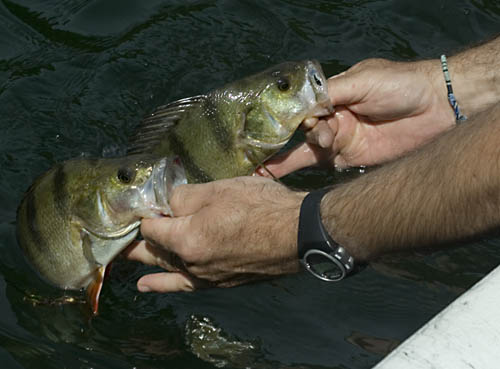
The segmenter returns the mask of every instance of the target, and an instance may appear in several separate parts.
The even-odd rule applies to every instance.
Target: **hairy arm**
[[[500,36],[491,41],[457,54],[449,58],[449,68],[454,91],[460,107],[466,115],[471,116],[487,109],[500,102]]]
[[[322,219],[327,229],[336,241],[343,245],[359,260],[369,260],[383,253],[451,242],[494,229],[500,225],[500,104],[476,116],[473,121],[456,127],[422,149],[352,181],[339,186],[326,195],[321,204]]]

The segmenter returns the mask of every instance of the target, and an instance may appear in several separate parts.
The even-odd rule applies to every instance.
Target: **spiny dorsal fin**
[[[194,106],[201,104],[206,99],[205,94],[181,99],[159,107],[142,121],[134,134],[129,140],[129,145],[127,149],[127,154],[133,154],[148,153],[152,151],[162,138],[164,134],[180,120],[184,114]]]

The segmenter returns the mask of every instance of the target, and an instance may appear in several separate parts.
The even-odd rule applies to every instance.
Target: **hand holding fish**
[[[67,289],[85,288],[93,313],[97,315],[99,296],[107,267],[113,258],[135,239],[142,219],[171,213],[169,205],[170,190],[181,183],[199,183],[252,174],[256,168],[285,145],[303,120],[328,114],[333,111],[328,92],[326,79],[318,62],[308,60],[300,62],[286,62],[200,95],[175,101],[158,108],[144,120],[131,140],[126,158],[90,159],[80,158],[57,165],[35,181],[26,194],[19,208],[17,227],[19,242],[29,260],[42,277],[59,287]],[[157,264],[176,271],[180,265],[177,247],[187,248],[195,253],[192,260],[187,254],[185,260],[195,266],[210,255],[201,255],[201,259],[196,259],[198,243],[179,243],[164,242],[174,247],[173,252],[164,251],[156,255]],[[224,226],[224,231],[243,232],[237,227],[226,227],[225,221],[214,222],[210,215],[210,224]],[[216,274],[211,280],[221,285],[235,284],[230,280],[224,281]],[[224,211],[230,214],[235,200],[225,194],[229,208]],[[190,215],[183,206],[177,204],[177,215]],[[236,183],[236,199],[244,196],[240,184]],[[205,219],[207,211],[194,208],[193,213],[199,210],[202,215],[192,219]],[[178,281],[192,282],[177,273]],[[255,268],[247,273],[268,273]],[[242,213],[235,212],[233,218],[242,219]],[[208,229],[202,220],[197,222],[204,228]],[[202,272],[192,271],[197,275],[204,276]],[[233,187],[225,182],[220,186]],[[192,200],[200,199],[193,193]],[[217,243],[217,234],[211,240]]]
[[[299,207],[304,194],[289,191],[280,185],[260,178],[237,178],[233,180],[217,181],[204,185],[182,186],[174,190],[171,206],[176,218],[163,218],[142,221],[141,231],[146,240],[128,249],[128,258],[164,267],[169,272],[144,276],[138,283],[139,290],[165,292],[193,289],[207,285],[230,286],[265,277],[298,271],[296,236]],[[439,62],[398,63],[378,59],[361,62],[344,73],[328,80],[328,94],[336,109],[334,114],[326,118],[307,118],[302,125],[306,128],[307,142],[289,152],[267,162],[266,166],[277,178],[300,168],[321,163],[342,167],[375,164],[391,159],[419,146],[454,125],[454,116],[446,98],[446,87],[441,78]]]
[[[329,96],[336,109],[335,113],[324,119],[311,119],[304,122],[307,142],[287,153],[272,159],[265,164],[277,178],[304,167],[319,164],[341,168],[356,166],[378,164],[395,158],[424,144],[455,125],[454,115],[447,99],[446,89],[439,60],[402,63],[379,59],[368,59],[357,64],[345,72],[328,79]],[[259,174],[267,176],[263,171]]]
[[[142,241],[128,248],[126,254],[129,259],[135,260],[165,268],[169,272],[144,275],[138,282],[139,291],[169,292],[194,289],[205,285],[227,287],[247,282],[299,271],[299,264],[297,256],[296,235],[300,205],[305,193],[292,191],[270,179],[255,177],[239,177],[239,178],[217,181],[206,184],[184,185],[175,189],[170,200],[170,205],[176,217],[172,218],[144,219],[141,226],[141,233],[147,241]]]

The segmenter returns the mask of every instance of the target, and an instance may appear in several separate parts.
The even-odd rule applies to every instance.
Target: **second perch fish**
[[[202,95],[180,100],[161,107],[143,121],[135,135],[131,140],[129,153],[152,153],[162,156],[178,156],[183,163],[189,183],[209,182],[214,180],[252,174],[259,165],[276,153],[287,143],[302,121],[307,118],[323,116],[332,112],[333,108],[328,95],[327,82],[319,63],[315,61],[283,63],[262,72],[231,83]]]

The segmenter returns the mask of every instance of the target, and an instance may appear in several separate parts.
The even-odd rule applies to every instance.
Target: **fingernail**
[[[320,133],[318,140],[319,146],[322,148],[327,148],[329,143],[328,135],[324,133],[322,134]]]
[[[141,284],[140,285],[139,283],[137,287],[140,292],[151,292],[151,290],[149,286]]]
[[[314,117],[308,117],[310,118],[306,118],[303,122],[304,126],[309,129],[313,128],[317,123],[318,122],[318,118]]]
[[[267,172],[263,169],[264,168],[260,166],[255,170],[254,175],[266,177]]]

